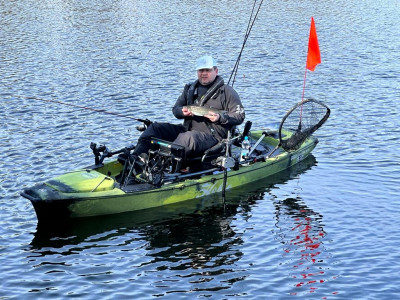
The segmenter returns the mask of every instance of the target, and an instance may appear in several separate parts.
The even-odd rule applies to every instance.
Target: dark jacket
[[[217,76],[214,82],[201,100],[196,98],[196,91],[199,83],[198,80],[190,84],[186,84],[182,93],[177,100],[172,110],[175,117],[179,119],[185,119],[183,123],[186,130],[191,130],[192,127],[201,128],[201,124],[205,123],[204,130],[213,133],[214,137],[220,140],[226,138],[229,130],[233,127],[242,123],[245,118],[245,112],[239,96],[235,90],[231,86],[225,85],[223,79],[219,76]],[[189,117],[184,117],[182,110],[182,106],[195,105],[213,108],[220,110],[226,111],[226,113],[221,114],[220,118],[217,122],[213,123],[206,118],[197,116]],[[196,122],[199,124],[192,124]]]

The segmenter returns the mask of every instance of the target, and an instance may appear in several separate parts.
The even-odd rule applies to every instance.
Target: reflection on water
[[[323,223],[323,216],[319,213],[311,209],[303,202],[301,198],[288,198],[274,203],[276,210],[276,234],[279,240],[284,246],[282,257],[286,260],[286,264],[290,277],[296,280],[295,286],[299,288],[305,286],[309,293],[314,293],[320,286],[318,285],[323,283],[327,280],[326,273],[327,266],[325,260],[329,255],[324,247],[324,239],[326,236]],[[293,296],[298,292],[292,292]],[[304,292],[304,288],[300,291]]]

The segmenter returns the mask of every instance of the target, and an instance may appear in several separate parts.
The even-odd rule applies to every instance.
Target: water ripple
[[[173,117],[170,109],[186,84],[195,78],[193,62],[198,56],[210,52],[218,58],[220,73],[227,81],[240,49],[252,4],[246,1],[200,2],[196,1],[142,2],[121,0],[97,1],[3,1],[0,5],[2,83],[0,87],[0,148],[3,154],[0,172],[1,212],[0,253],[3,278],[0,298],[140,298],[281,299],[396,299],[399,291],[398,284],[399,200],[400,156],[398,151],[400,127],[398,104],[400,70],[399,7],[395,1],[284,2],[264,3],[243,54],[235,85],[246,108],[246,115],[257,128],[281,119],[287,110],[301,98],[310,16],[315,17],[322,59],[315,72],[308,72],[305,94],[323,101],[333,110],[330,119],[316,134],[320,141],[311,159],[300,168],[247,188],[229,193],[228,205],[224,208],[219,197],[173,207],[168,211],[155,211],[83,220],[52,227],[38,226],[32,205],[18,195],[22,189],[60,174],[93,163],[89,142],[105,144],[115,150],[137,141],[136,120],[45,101],[54,100],[135,117],[169,122]]]

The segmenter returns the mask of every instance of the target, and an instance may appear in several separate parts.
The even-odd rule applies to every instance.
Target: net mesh
[[[297,104],[286,114],[281,123],[279,131],[281,146],[287,151],[295,150],[299,148],[306,139],[314,132],[323,125],[328,118],[330,113],[330,109],[326,105],[319,101],[312,99],[305,99],[305,100]],[[293,134],[286,134],[281,131],[285,130],[293,132]]]

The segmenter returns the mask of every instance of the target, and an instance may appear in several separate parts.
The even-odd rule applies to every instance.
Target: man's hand
[[[214,113],[210,111],[208,111],[210,112],[206,115],[203,116],[207,118],[212,122],[216,122],[220,119],[220,115],[218,113]]]
[[[193,116],[192,112],[191,112],[186,108],[188,107],[183,107],[182,110],[183,115],[186,117],[188,117]]]

